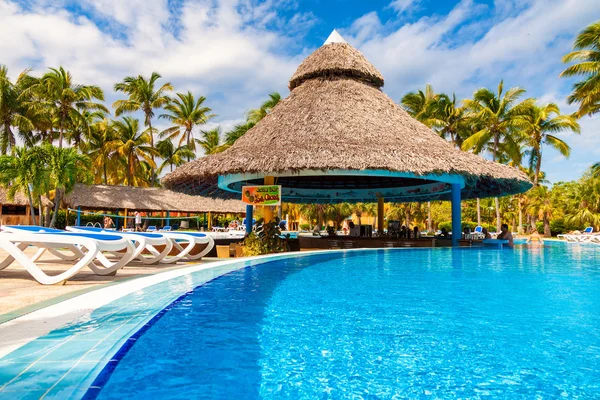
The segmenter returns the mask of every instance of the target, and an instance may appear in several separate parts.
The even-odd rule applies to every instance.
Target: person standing
[[[135,213],[135,230],[139,232],[142,231],[141,226],[142,221],[141,216],[141,215],[138,210]]]

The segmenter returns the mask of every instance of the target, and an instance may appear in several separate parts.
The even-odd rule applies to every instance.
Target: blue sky
[[[497,0],[493,1],[391,0],[364,1],[320,0],[40,0],[17,1],[0,0],[0,64],[6,64],[14,77],[26,67],[34,67],[34,74],[41,74],[47,66],[62,65],[72,72],[77,82],[99,84],[105,89],[108,104],[119,98],[112,90],[113,84],[126,76],[158,71],[180,91],[188,90],[207,97],[207,103],[218,116],[207,127],[221,126],[226,130],[242,120],[247,110],[258,105],[273,90],[288,95],[287,82],[299,63],[322,43],[334,28],[363,53],[383,74],[386,80],[384,91],[397,102],[405,92],[421,89],[430,82],[438,92],[456,93],[459,99],[469,97],[478,87],[496,88],[502,78],[506,87],[521,86],[528,90],[526,96],[539,98],[541,102],[556,102],[565,113],[574,111],[565,101],[573,81],[557,78],[564,66],[559,59],[571,48],[575,34],[600,16],[600,1],[582,0]],[[542,169],[547,172],[550,181],[575,179],[594,162],[600,161],[600,117],[581,119],[582,135],[562,135],[573,148],[571,159],[566,160],[550,149],[545,151]]]

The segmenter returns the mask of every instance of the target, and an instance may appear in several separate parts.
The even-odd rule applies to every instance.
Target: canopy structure
[[[8,190],[4,188],[0,188],[0,205],[26,206],[30,205],[29,201],[25,195],[20,192],[16,193],[13,199],[11,201],[8,197]],[[45,196],[41,196],[42,207],[52,207],[53,203]],[[33,198],[34,202],[36,202],[38,198]]]
[[[76,208],[76,207],[107,210],[127,209],[141,211],[164,211],[202,213],[206,212],[221,213],[245,213],[245,207],[241,201],[216,199],[197,196],[192,196],[160,188],[148,188],[125,186],[91,185],[77,184],[72,192],[67,195],[64,201],[69,207]]]
[[[514,168],[457,149],[430,129],[410,116],[381,90],[384,80],[380,72],[359,52],[334,32],[328,41],[303,61],[289,82],[290,95],[279,103],[268,115],[223,153],[207,156],[181,166],[163,179],[164,185],[173,190],[192,194],[239,198],[243,185],[262,184],[264,176],[275,176],[275,183],[282,185],[282,200],[286,202],[307,203],[369,202],[383,198],[387,201],[400,202],[447,200],[451,198],[451,184],[459,185],[462,199],[487,197],[521,193],[532,186],[526,175]]]

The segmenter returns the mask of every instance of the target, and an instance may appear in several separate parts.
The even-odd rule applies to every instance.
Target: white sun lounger
[[[26,269],[39,283],[47,285],[65,282],[83,268],[88,266],[96,275],[112,275],[130,261],[134,251],[134,247],[130,240],[126,240],[122,236],[112,235],[100,236],[102,235],[70,233],[66,232],[58,233],[41,233],[33,231],[14,230],[10,232],[0,232],[0,247],[9,254],[6,258],[0,262],[0,271],[6,268],[16,261]],[[35,263],[46,250],[54,254],[62,255],[61,259],[66,259],[64,254],[57,249],[65,249],[71,252],[70,260],[78,260],[75,264],[62,273],[52,276],[48,275]],[[121,257],[117,262],[112,262],[106,258],[102,251],[111,252],[120,252]],[[28,246],[38,246],[39,250],[32,258],[23,253]],[[99,261],[102,266],[97,265],[94,261]]]
[[[158,231],[154,233],[124,233],[133,237],[139,236],[142,241],[144,237],[153,242],[145,244],[146,249],[154,255],[154,260],[158,260],[162,263],[174,263],[183,259],[186,259],[191,261],[200,259],[204,256],[209,253],[214,246],[214,239],[205,233],[185,231],[180,232],[170,231]],[[97,228],[79,227],[67,227],[69,231],[103,233],[110,234],[115,232],[102,230]],[[205,244],[208,246],[197,254],[192,255],[191,252],[197,244]],[[168,242],[168,246],[160,253],[151,245],[164,244]],[[179,253],[175,255],[169,256],[169,254],[174,247]],[[144,258],[140,251],[135,255],[139,259]]]
[[[173,241],[169,238],[160,233],[136,232],[117,232],[100,228],[84,227],[76,227],[70,226],[66,228],[69,232],[90,233],[101,235],[120,235],[131,240],[136,242],[133,259],[138,260],[145,264],[156,264],[160,262],[168,262],[164,260],[169,254],[173,247]],[[154,246],[164,246],[162,251],[157,250]],[[151,254],[149,256],[145,256],[144,251]]]

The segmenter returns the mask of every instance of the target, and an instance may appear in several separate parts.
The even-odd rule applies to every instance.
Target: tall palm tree
[[[17,78],[15,83],[11,82],[8,76],[8,70],[6,66],[0,64],[0,149],[2,154],[6,154],[9,149],[15,146],[16,142],[15,134],[11,128],[16,127],[21,131],[29,131],[33,129],[33,125],[27,114],[27,108],[24,103],[22,95],[24,90],[33,84],[35,79],[28,75],[29,70],[23,71]]]
[[[50,222],[50,227],[54,227],[63,196],[71,191],[77,181],[84,180],[84,175],[89,174],[89,160],[86,156],[79,154],[75,148],[64,148],[56,147],[50,144],[45,144],[43,148],[45,154],[47,158],[49,184],[55,189],[54,206],[54,213]]]
[[[553,134],[559,133],[563,131],[572,131],[576,133],[580,133],[580,129],[579,125],[574,117],[569,115],[561,115],[559,107],[555,103],[551,103],[540,106],[533,105],[516,121],[524,136],[525,142],[530,148],[529,153],[530,168],[533,173],[533,180],[534,186],[538,186],[539,182],[542,158],[542,145],[545,144],[557,149],[564,157],[569,157],[571,148],[563,140]]]
[[[35,194],[40,192],[40,187],[44,179],[44,173],[43,166],[44,158],[39,156],[39,154],[31,149],[16,146],[13,149],[12,155],[4,155],[0,156],[0,184],[8,189],[8,198],[12,200],[17,193],[22,193],[27,197],[30,207],[33,224],[37,224],[35,213],[34,200]]]
[[[450,141],[455,147],[460,148],[465,138],[470,135],[470,119],[467,110],[463,107],[457,105],[456,97],[453,93],[452,98],[444,94],[440,94],[432,106],[433,110],[432,115],[427,120],[440,136]]]
[[[575,116],[580,117],[587,115],[591,115],[600,112],[600,21],[596,21],[579,33],[574,43],[572,52],[566,55],[562,59],[564,63],[577,62],[564,70],[560,76],[565,77],[579,76],[584,79],[574,84],[572,93],[568,98],[569,104],[578,103],[579,108]]]
[[[153,172],[155,171],[156,165],[153,159],[158,153],[151,144],[152,142],[152,135],[149,129],[141,132],[139,128],[139,120],[129,117],[125,117],[121,120],[114,121],[113,124],[115,131],[115,139],[106,144],[111,151],[111,158],[121,160],[124,164],[124,179],[123,184],[131,186],[136,186],[144,184],[147,180],[144,176],[140,176],[135,173],[146,169],[141,162],[146,162]]]
[[[271,112],[274,107],[281,101],[281,96],[278,92],[274,92],[269,94],[269,99],[262,103],[260,107],[256,109],[253,109],[248,112],[247,121],[248,122],[255,124],[264,118],[267,114]]]
[[[113,122],[107,118],[95,123],[92,127],[89,137],[81,144],[81,151],[90,158],[95,183],[109,184],[109,171],[112,174],[115,163],[110,157],[111,151],[109,144],[116,139],[116,133]]]
[[[80,148],[83,142],[91,136],[96,124],[105,119],[105,113],[102,111],[86,111],[81,112],[82,118],[76,121],[65,135],[68,143],[72,143],[76,148]]]
[[[177,98],[172,99],[164,108],[168,112],[158,116],[168,120],[174,125],[166,129],[159,134],[161,138],[167,137],[170,141],[181,135],[178,145],[178,148],[185,144],[190,151],[195,152],[195,142],[193,139],[193,130],[196,126],[205,124],[209,120],[215,116],[210,108],[203,105],[207,98],[200,96],[196,101],[192,93],[188,90],[187,94],[177,93]],[[188,161],[193,158],[189,156]]]
[[[196,139],[197,142],[204,151],[205,154],[213,154],[221,152],[223,149],[221,143],[221,131],[220,127],[218,127],[208,131],[201,131],[202,139]]]
[[[223,150],[231,146],[250,129],[252,128],[261,120],[272,111],[275,106],[281,101],[281,96],[278,92],[269,93],[269,99],[262,103],[259,108],[250,110],[247,114],[245,122],[237,125],[230,131],[226,132],[225,137],[225,142],[222,148]]]
[[[486,88],[482,88],[475,91],[473,98],[464,101],[465,107],[470,111],[474,124],[482,128],[464,141],[461,148],[465,150],[473,150],[474,153],[478,154],[485,150],[491,153],[493,161],[499,161],[503,152],[511,158],[520,158],[521,156],[518,138],[515,134],[519,119],[533,103],[533,99],[528,99],[521,102],[516,102],[525,92],[524,88],[514,87],[505,92],[502,80],[496,93]],[[495,197],[497,230],[500,231],[501,220],[499,199]]]
[[[546,186],[537,186],[528,192],[529,202],[529,211],[534,215],[543,220],[544,232],[544,236],[549,237],[551,236],[550,224],[550,220],[554,211],[554,209],[550,191]]]
[[[424,91],[420,90],[416,92],[411,92],[402,97],[400,102],[403,108],[412,116],[416,119],[429,127],[433,126],[435,121],[432,117],[436,109],[436,104],[440,97],[440,95],[435,93],[435,92],[431,84],[427,84]]]
[[[85,110],[99,110],[108,113],[106,107],[100,103],[93,101],[96,100],[104,101],[104,96],[103,91],[99,86],[93,85],[86,85],[74,84],[72,75],[61,66],[58,69],[52,68],[40,78],[39,82],[31,87],[40,97],[28,103],[36,112],[38,108],[49,108],[58,118],[59,147],[63,146],[63,140],[67,127],[79,124],[85,125],[87,122],[83,114]]]
[[[147,126],[150,137],[150,146],[154,149],[154,131],[152,127],[152,119],[154,116],[154,110],[162,108],[169,103],[170,99],[165,92],[173,90],[173,86],[169,82],[165,83],[157,89],[155,89],[156,81],[162,77],[158,72],[153,72],[148,80],[141,75],[134,77],[126,77],[122,82],[115,84],[114,89],[118,92],[122,92],[128,95],[128,99],[122,100],[117,100],[113,105],[117,117],[124,113],[128,113],[138,111],[143,111],[145,118],[143,123]],[[154,165],[154,154],[152,154],[151,159]],[[155,172],[151,180],[155,180]]]
[[[160,174],[166,166],[170,166],[170,171],[173,171],[173,166],[182,166],[185,162],[195,158],[195,154],[186,144],[178,146],[175,146],[171,140],[167,139],[158,142],[156,148],[160,157],[163,161],[156,172]]]

